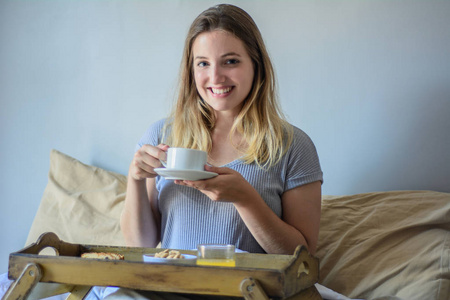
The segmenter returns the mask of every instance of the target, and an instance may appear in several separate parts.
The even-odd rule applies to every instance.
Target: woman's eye
[[[196,65],[199,67],[203,67],[207,66],[207,62],[200,62]]]
[[[231,65],[239,63],[239,60],[235,59],[230,59],[226,61],[226,64]]]

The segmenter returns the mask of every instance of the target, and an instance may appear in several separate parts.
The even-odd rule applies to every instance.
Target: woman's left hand
[[[243,199],[247,199],[253,193],[258,193],[239,172],[225,167],[215,167],[207,165],[205,167],[205,171],[218,173],[219,175],[213,178],[205,180],[190,181],[188,180],[175,180],[176,184],[192,187],[200,191],[214,201],[232,202],[237,203]]]

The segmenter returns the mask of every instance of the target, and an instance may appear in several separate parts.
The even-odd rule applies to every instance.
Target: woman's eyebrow
[[[222,57],[233,56],[239,56],[240,58],[241,55],[235,52],[231,52],[227,53],[223,55],[222,56]]]
[[[229,52],[227,53],[226,53],[222,55],[221,56],[221,57],[236,56],[240,57],[241,55],[235,52]],[[197,60],[200,59],[208,59],[207,57],[203,56],[197,56],[193,59]]]

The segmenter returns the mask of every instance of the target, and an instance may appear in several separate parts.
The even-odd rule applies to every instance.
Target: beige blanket
[[[319,250],[317,255],[320,259],[320,283],[350,297],[371,299],[383,296],[396,296],[402,299],[433,299],[446,300],[450,299],[450,194],[427,191],[396,191],[343,196],[324,196],[323,201]]]

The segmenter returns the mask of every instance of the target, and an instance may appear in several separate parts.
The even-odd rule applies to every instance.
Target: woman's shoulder
[[[316,147],[312,139],[311,138],[305,131],[294,125],[291,125],[292,141],[288,151],[292,153],[301,153],[303,154],[308,153],[315,154],[317,151]]]
[[[288,127],[292,134],[293,140],[296,143],[302,143],[304,142],[308,143],[312,143],[312,141],[309,135],[304,131],[298,127],[292,124],[289,124]]]
[[[147,134],[157,135],[161,135],[163,130],[166,125],[168,121],[168,118],[164,118],[159,120],[158,120],[150,124],[146,131]]]
[[[163,128],[167,121],[167,118],[163,118],[163,119],[158,120],[154,122],[150,125],[149,129],[160,130]]]
[[[164,118],[156,121],[150,124],[150,125],[144,133],[139,142],[137,146],[137,147],[141,147],[142,145],[147,144],[157,145],[160,143],[163,129],[168,119]]]

